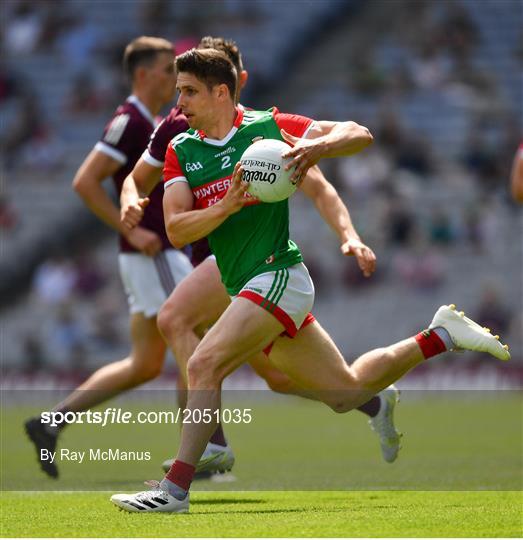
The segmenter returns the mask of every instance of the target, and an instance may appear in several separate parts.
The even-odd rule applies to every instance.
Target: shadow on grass
[[[223,498],[203,499],[199,498],[196,500],[191,500],[191,506],[196,505],[210,505],[225,504],[229,505],[254,503],[255,504],[261,504],[269,502],[268,499],[245,499],[241,498],[237,499],[230,498]]]
[[[192,515],[196,515],[201,516],[215,514],[239,514],[243,515],[248,514],[272,514],[295,513],[302,513],[308,509],[301,508],[284,508],[282,509],[273,509],[259,510],[255,509],[249,510],[235,510],[225,509],[222,511],[218,511],[202,512],[192,513]],[[246,502],[251,502],[249,501],[243,501]]]

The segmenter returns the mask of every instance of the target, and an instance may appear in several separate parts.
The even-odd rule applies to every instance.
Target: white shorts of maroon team
[[[303,262],[288,268],[261,274],[251,279],[242,289],[235,298],[241,297],[252,301],[276,317],[285,327],[285,331],[290,337],[294,337],[300,328],[312,322],[314,318],[310,312],[314,302],[314,286],[307,269]]]
[[[156,315],[162,305],[178,283],[192,271],[193,267],[188,257],[180,251],[173,249],[169,249],[161,252],[153,258],[139,253],[119,253],[119,260],[120,274],[128,300],[131,314],[142,313],[148,318]]]

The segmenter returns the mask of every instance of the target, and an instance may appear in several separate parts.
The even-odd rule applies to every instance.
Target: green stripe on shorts
[[[262,308],[267,309],[269,304],[271,295],[272,295],[275,288],[275,286],[277,290],[277,284],[279,283],[281,276],[281,270],[277,270],[273,282],[269,291],[260,305]]]
[[[284,280],[281,286],[279,293],[273,303],[274,304],[271,310],[271,312],[273,311],[280,300],[287,286],[289,278],[289,272],[287,268],[285,268],[284,271]]]

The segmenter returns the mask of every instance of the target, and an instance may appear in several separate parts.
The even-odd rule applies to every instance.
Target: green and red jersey
[[[312,123],[312,119],[301,116],[281,113],[275,108],[268,111],[250,111],[240,107],[233,125],[228,134],[221,140],[207,138],[204,132],[191,129],[176,136],[170,143],[167,150],[163,177],[165,190],[175,182],[187,182],[194,196],[194,209],[198,210],[208,208],[222,199],[229,188],[234,167],[246,149],[256,140],[262,138],[283,140],[280,132],[281,128],[297,137],[305,136]],[[288,267],[303,261],[297,245],[289,239],[289,213],[287,200],[276,203],[263,203],[253,197],[240,211],[230,216],[208,236],[210,246],[216,257],[223,281],[230,295],[236,295],[247,281],[259,274]]]

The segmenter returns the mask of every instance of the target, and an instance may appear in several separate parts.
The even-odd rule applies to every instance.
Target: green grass
[[[226,425],[226,432],[236,452],[235,482],[218,484],[207,481],[194,483],[190,515],[133,515],[119,512],[108,500],[111,493],[142,491],[144,480],[161,477],[159,464],[176,451],[179,427],[162,425],[97,427],[74,425],[64,431],[60,444],[71,449],[110,448],[151,451],[150,462],[109,462],[59,463],[61,477],[57,482],[46,477],[38,470],[33,451],[22,430],[23,420],[37,409],[17,406],[3,396],[1,431],[2,536],[128,536],[132,537],[301,536],[522,536],[523,484],[522,420],[521,395],[505,392],[404,395],[397,411],[397,424],[405,435],[399,460],[390,466],[381,460],[377,439],[360,413],[337,415],[309,401],[255,395],[226,397],[225,406],[252,407],[252,424]],[[133,400],[110,403],[128,410],[169,410],[166,394],[146,397],[138,393]],[[56,490],[79,490],[75,494]]]
[[[119,511],[108,502],[108,493],[41,493],[29,495],[22,493],[4,493],[0,499],[4,508],[1,531],[3,536],[30,537],[251,537],[442,537],[520,537],[523,533],[521,512],[522,498],[520,492],[366,492],[198,492],[194,494],[190,515],[130,514]]]

